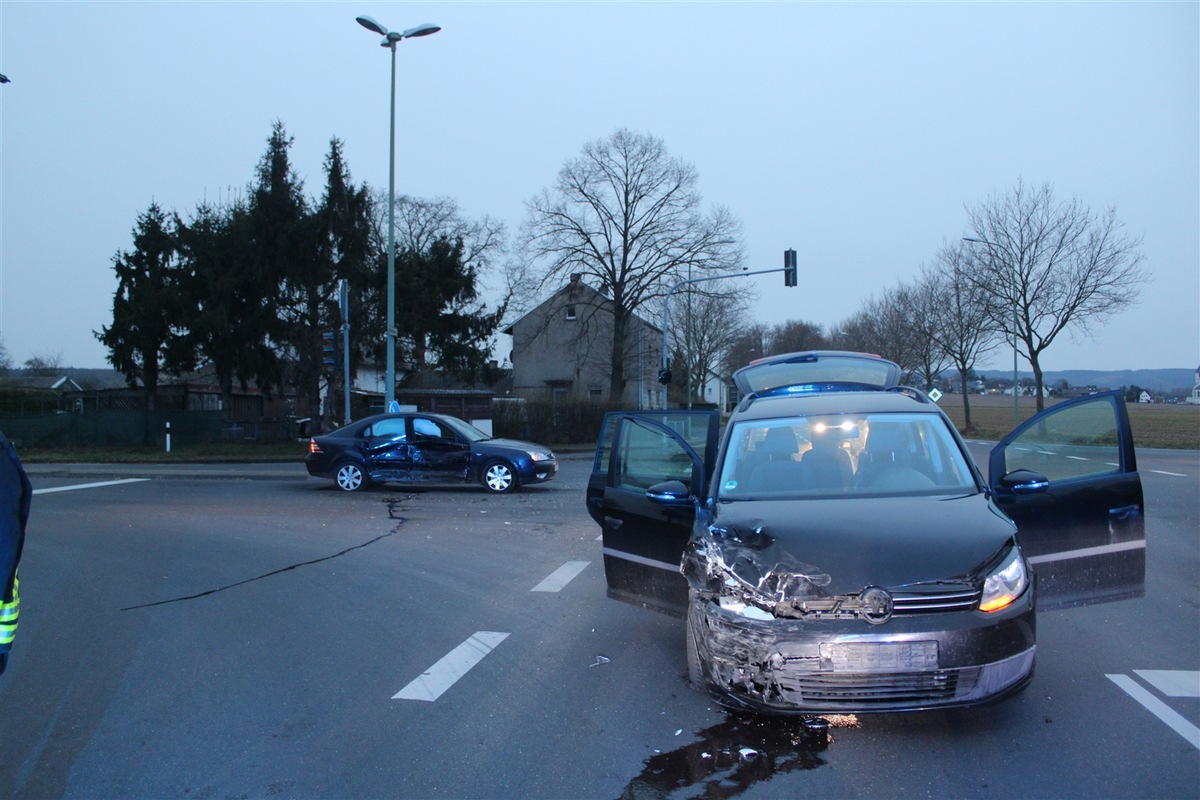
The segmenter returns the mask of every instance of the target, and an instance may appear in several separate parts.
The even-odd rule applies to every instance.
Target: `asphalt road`
[[[1148,513],[1148,579],[1145,599],[1040,615],[1037,675],[1028,691],[1003,703],[977,710],[837,719],[828,743],[807,739],[795,721],[730,715],[686,685],[682,622],[605,599],[597,528],[583,510],[587,458],[569,457],[556,482],[495,498],[477,490],[343,494],[292,465],[155,469],[69,466],[31,467],[36,492],[22,571],[22,620],[9,669],[0,679],[0,797],[175,798],[284,797],[576,798],[745,797],[1198,797],[1200,788],[1200,452],[1139,451]]]

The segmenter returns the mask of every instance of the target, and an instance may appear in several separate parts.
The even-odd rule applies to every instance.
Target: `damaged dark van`
[[[1056,404],[1019,427],[992,451],[986,480],[950,420],[924,392],[898,385],[901,370],[889,360],[857,353],[811,352],[765,358],[738,371],[733,378],[742,398],[718,442],[718,414],[711,411],[612,412],[605,419],[587,491],[587,510],[601,527],[608,596],[685,617],[688,677],[729,707],[775,713],[855,713],[969,706],[1003,698],[1025,688],[1035,672],[1036,611],[1141,596],[1144,592],[1145,544],[1142,491],[1125,404],[1119,393],[1104,393]]]

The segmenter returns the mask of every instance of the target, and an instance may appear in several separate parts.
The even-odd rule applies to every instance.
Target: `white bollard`
[[[170,454],[171,450],[171,434],[170,432],[171,424],[168,420],[166,423],[166,453]]]

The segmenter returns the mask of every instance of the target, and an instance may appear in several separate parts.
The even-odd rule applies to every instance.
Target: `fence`
[[[577,444],[594,444],[598,437],[601,424],[606,413],[619,407],[600,403],[574,402],[563,401],[555,402],[528,401],[513,399],[497,399],[493,405],[493,429],[496,436],[518,438],[552,445]]]
[[[26,417],[0,416],[0,431],[18,446],[41,448],[119,447],[164,446],[168,421],[173,444],[191,444],[216,442],[233,438],[260,438],[265,427],[278,439],[287,436],[289,426],[285,423],[255,423],[249,427],[223,422],[221,412],[173,411],[103,411],[90,414],[63,413]]]

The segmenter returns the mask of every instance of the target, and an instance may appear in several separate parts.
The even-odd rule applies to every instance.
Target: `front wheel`
[[[338,467],[335,474],[335,481],[339,489],[348,492],[360,491],[368,485],[368,480],[360,466],[354,463],[345,463]]]
[[[499,494],[509,492],[517,488],[517,479],[512,467],[507,462],[495,460],[485,465],[482,482],[484,487],[490,492]]]

